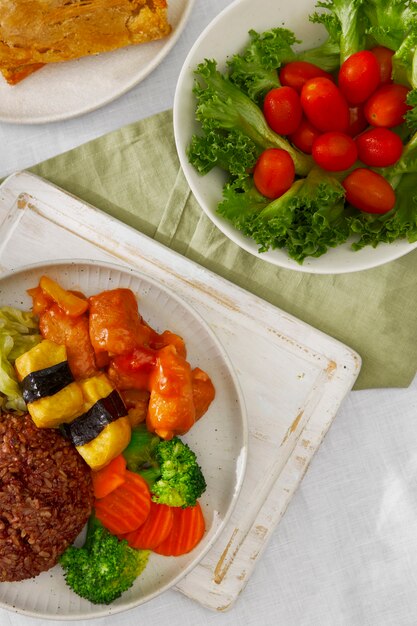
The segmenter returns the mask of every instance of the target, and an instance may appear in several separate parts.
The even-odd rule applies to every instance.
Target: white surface
[[[158,332],[172,328],[185,339],[187,350],[187,357],[192,367],[199,367],[210,374],[216,390],[216,397],[206,413],[183,438],[196,453],[207,483],[207,489],[200,499],[206,526],[205,535],[193,551],[178,558],[168,558],[155,554],[151,555],[145,570],[129,591],[109,606],[94,605],[71,592],[65,582],[60,565],[38,576],[35,581],[28,580],[17,583],[4,583],[0,585],[0,606],[16,609],[28,615],[50,618],[58,614],[69,619],[94,618],[113,615],[149,601],[174,585],[202,559],[222,532],[236,504],[243,483],[248,453],[248,432],[245,404],[238,380],[228,355],[210,327],[194,308],[151,276],[117,264],[100,263],[96,260],[87,262],[36,263],[0,276],[0,295],[1,304],[30,310],[31,302],[25,291],[39,283],[41,276],[46,274],[65,288],[80,291],[89,297],[111,287],[131,289],[138,297],[141,316]],[[19,208],[19,226],[10,223],[13,233],[9,239],[10,244],[18,246],[18,234],[24,220]]]
[[[171,0],[168,11],[168,20],[172,28],[170,35],[162,39],[144,44],[122,48],[105,54],[81,58],[70,62],[51,64],[44,67],[13,87],[7,84],[5,80],[0,80],[0,121],[25,124],[49,122],[68,119],[95,110],[119,97],[141,81],[164,59],[180,36],[192,9],[194,0]]]
[[[248,463],[242,490],[228,523],[203,559],[176,587],[187,596],[214,610],[230,608],[244,588],[273,531],[280,520],[344,398],[359,373],[360,357],[349,348],[207,270],[35,176],[24,172],[10,176],[0,187],[0,266],[4,270],[31,263],[35,259],[65,258],[70,250],[72,258],[114,259],[130,268],[134,268],[166,285],[195,307],[225,347],[237,374],[248,416]],[[224,510],[231,495],[227,488],[228,464],[235,462],[237,472],[242,464],[236,461],[236,448],[230,447],[230,434],[224,422],[230,422],[229,428],[236,431],[238,452],[242,443],[243,433],[224,406],[225,389],[222,385],[223,374],[219,368],[212,379],[219,390],[219,402],[212,408],[213,429],[211,419],[203,420],[192,429],[190,437],[208,427],[203,438],[208,444],[207,454],[219,461],[223,473],[218,477],[219,493],[213,488],[213,495],[221,493],[226,499]],[[189,337],[188,322],[181,322],[177,328],[173,314],[170,329]],[[221,439],[212,451],[214,439],[221,431],[229,435],[229,443],[226,447]],[[29,605],[37,616],[42,609],[42,601],[34,603],[32,593]],[[60,603],[63,615],[68,615],[68,598],[65,594]],[[48,610],[56,615],[57,603],[49,599]],[[13,585],[7,589],[9,602],[17,587]],[[214,368],[203,359],[202,368],[210,371]],[[83,291],[91,290],[83,284],[72,286]],[[28,593],[33,587],[29,581],[26,586]],[[197,346],[195,358],[201,358]],[[142,589],[149,592],[149,582]],[[148,311],[145,298],[144,315]]]
[[[417,563],[417,428],[417,379],[408,390],[377,390],[350,392],[280,524],[274,533],[248,584],[233,608],[225,614],[214,613],[174,591],[169,591],[153,601],[117,617],[77,622],[81,626],[136,626],[143,623],[152,626],[318,626],[415,626],[417,611],[416,581]],[[198,0],[180,40],[160,66],[138,86],[110,105],[85,116],[70,121],[34,127],[0,124],[0,176],[25,168],[123,125],[172,106],[176,80],[189,49],[207,24],[224,8],[230,4],[229,0]],[[64,622],[47,622],[0,610],[0,626],[63,626]]]
[[[196,101],[192,91],[195,67],[206,59],[216,59],[220,71],[227,70],[226,62],[230,57],[244,49],[250,40],[248,32],[251,28],[258,32],[283,24],[294,32],[304,47],[313,47],[325,31],[320,25],[312,24],[305,18],[314,11],[315,0],[297,0],[297,11],[293,11],[293,4],[285,0],[257,0],[255,12],[253,0],[237,0],[231,6],[226,8],[204,31],[191,49],[180,74],[174,101],[174,126],[176,142],[182,167],[189,185],[200,205],[218,228],[235,243],[255,256],[278,266],[302,272],[322,274],[334,274],[358,271],[375,267],[400,257],[417,247],[417,242],[411,244],[404,240],[399,240],[390,244],[381,244],[374,248],[369,246],[355,253],[351,248],[351,240],[330,250],[318,258],[307,258],[302,265],[289,257],[285,249],[277,249],[259,253],[257,244],[234,227],[228,220],[217,214],[217,207],[222,198],[222,190],[225,183],[225,173],[217,167],[202,177],[188,161],[186,152],[193,134],[201,134],[201,127],[195,120]]]

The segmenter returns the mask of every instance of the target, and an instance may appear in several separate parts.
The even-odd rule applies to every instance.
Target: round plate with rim
[[[26,124],[45,123],[73,118],[97,109],[115,100],[146,78],[161,62],[177,42],[188,20],[195,0],[171,0],[168,4],[168,20],[172,27],[172,31],[168,37],[152,42],[130,46],[94,56],[85,57],[63,63],[56,63],[45,66],[15,86],[9,86],[0,74],[0,121],[11,123]]]
[[[195,310],[178,296],[154,280],[133,270],[108,263],[79,260],[75,262],[63,261],[32,265],[9,273],[0,277],[0,306],[8,305],[26,310],[30,309],[31,301],[26,293],[27,289],[37,285],[40,277],[45,273],[66,288],[78,290],[89,296],[111,288],[123,287],[132,289],[138,298],[140,313],[147,322],[159,332],[169,329],[181,335],[185,340],[188,360],[193,368],[198,366],[210,375],[216,389],[216,396],[208,411],[182,439],[195,451],[207,482],[207,488],[200,500],[206,524],[206,533],[194,551],[180,557],[165,557],[152,553],[146,569],[130,589],[111,605],[94,605],[76,595],[66,584],[59,565],[33,579],[14,583],[0,583],[0,607],[38,618],[76,620],[108,616],[137,606],[154,598],[175,584],[196,565],[217,539],[229,517],[237,500],[244,477],[247,457],[247,424],[243,397],[230,360],[211,329]]]
[[[252,0],[236,0],[211,22],[192,47],[181,70],[174,99],[174,128],[176,145],[181,165],[189,185],[200,206],[217,227],[231,240],[243,249],[257,257],[274,265],[302,272],[322,274],[335,274],[359,271],[381,265],[405,255],[417,247],[417,242],[412,244],[402,240],[388,244],[380,244],[375,249],[368,247],[356,252],[351,250],[349,241],[329,251],[319,258],[307,258],[302,266],[289,257],[285,250],[271,250],[259,254],[257,244],[245,236],[215,211],[222,198],[222,189],[227,177],[219,168],[215,168],[205,176],[201,176],[188,161],[186,152],[193,134],[201,131],[195,119],[196,100],[192,92],[194,78],[193,71],[205,59],[216,59],[219,70],[225,70],[227,59],[243,50],[249,41],[249,29],[261,32],[280,25],[293,31],[304,47],[311,47],[323,41],[324,29],[320,25],[309,23],[308,16],[315,11],[315,0],[298,0],[295,11],[293,4],[284,0],[258,0],[255,5]]]

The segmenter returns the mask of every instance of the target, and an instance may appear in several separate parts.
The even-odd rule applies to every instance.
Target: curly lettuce
[[[346,241],[350,234],[349,223],[349,213],[345,211],[344,204],[345,191],[337,179],[317,168],[313,168],[306,178],[298,179],[288,191],[276,200],[270,201],[257,192],[252,180],[248,177],[242,185],[233,184],[226,186],[218,211],[221,215],[233,223],[235,227],[257,243],[261,252],[276,248],[285,248],[291,258],[302,264],[307,256],[318,257],[325,253],[329,248],[334,247]]]

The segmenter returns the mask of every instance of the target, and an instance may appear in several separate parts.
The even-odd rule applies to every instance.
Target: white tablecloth
[[[379,390],[350,392],[281,523],[276,530],[250,581],[232,609],[223,614],[213,613],[174,591],[167,592],[150,603],[111,618],[76,622],[82,624],[133,626],[139,624],[181,626],[231,625],[282,626],[416,626],[417,620],[417,379],[408,390]],[[172,107],[177,76],[188,51],[198,35],[231,0],[197,1],[189,21],[180,39],[160,66],[138,86],[115,102],[93,113],[64,122],[33,126],[0,124],[0,177],[25,168],[131,122]],[[40,626],[44,621],[0,610],[0,626]],[[53,621],[50,625],[75,623]]]

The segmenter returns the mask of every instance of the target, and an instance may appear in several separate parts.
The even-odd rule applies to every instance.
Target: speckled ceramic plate
[[[135,271],[102,262],[82,261],[73,262],[59,261],[46,264],[34,265],[4,275],[0,280],[0,306],[9,305],[29,310],[31,302],[25,290],[36,285],[41,275],[46,274],[67,288],[79,290],[89,295],[111,288],[124,287],[132,289],[137,295],[141,314],[150,325],[160,331],[168,328],[184,337],[187,349],[187,357],[193,368],[197,366],[208,372],[216,388],[216,397],[206,414],[184,438],[196,453],[207,481],[207,490],[200,500],[206,523],[206,534],[197,547],[190,553],[181,557],[163,557],[152,553],[148,566],[129,591],[109,606],[94,605],[80,598],[66,586],[60,565],[28,581],[0,584],[0,607],[39,618],[74,620],[106,616],[132,608],[155,597],[175,584],[196,565],[213,544],[227,521],[237,500],[245,472],[247,453],[247,429],[244,402],[234,370],[225,351],[207,324],[191,306],[156,281]]]

